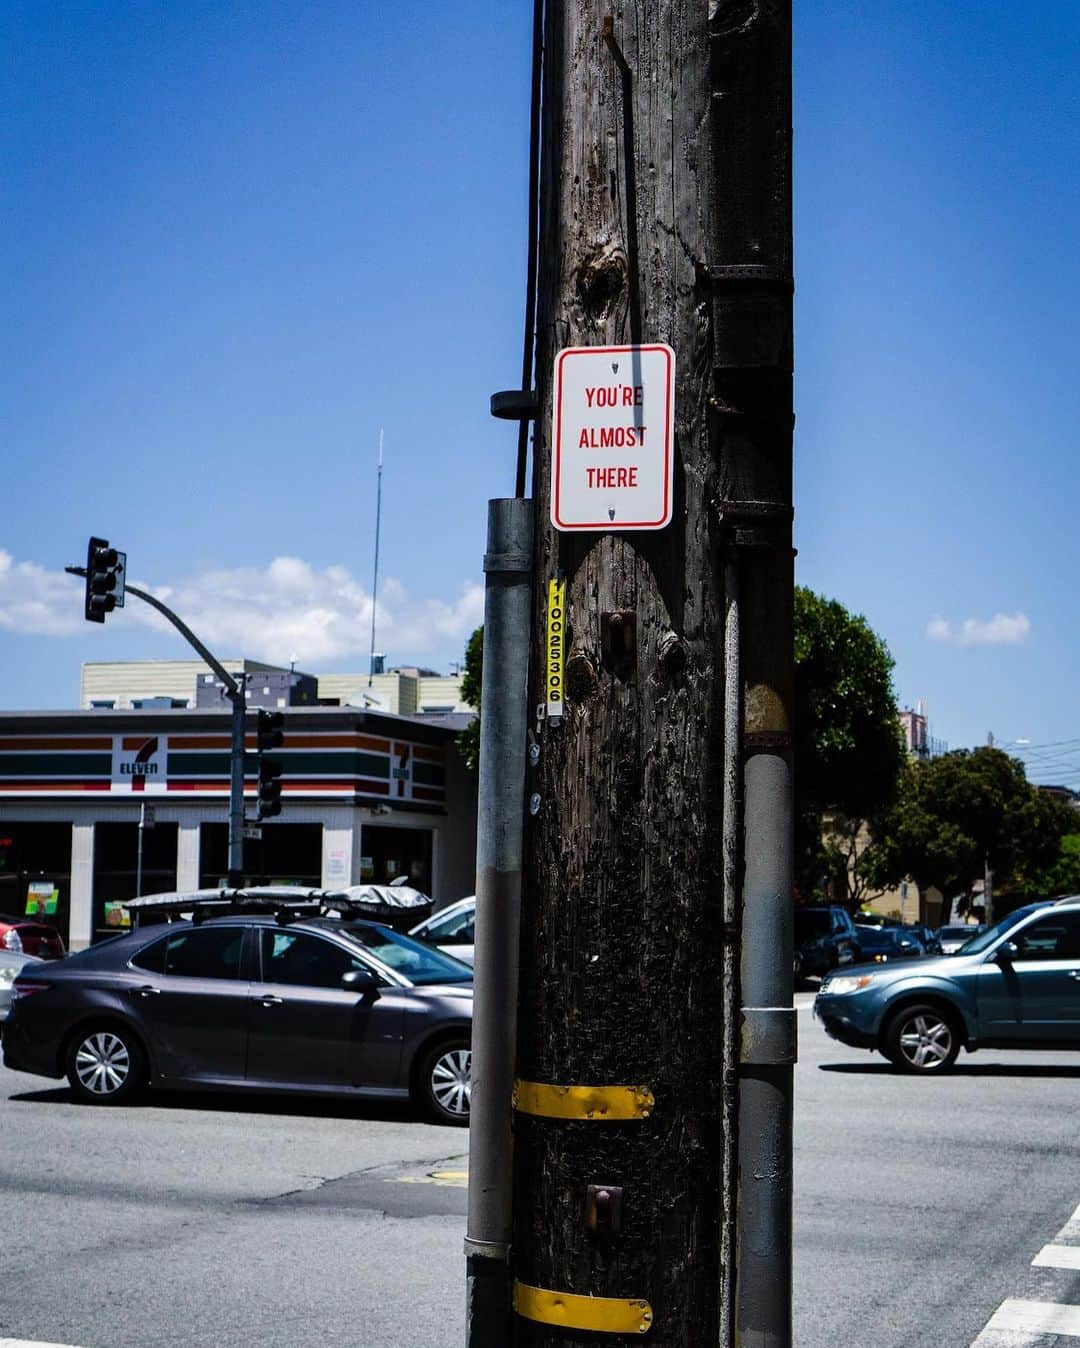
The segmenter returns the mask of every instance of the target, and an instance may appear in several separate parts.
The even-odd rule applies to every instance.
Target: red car
[[[27,917],[16,917],[0,914],[0,950],[32,955],[42,959],[61,959],[66,953],[62,939],[57,931],[46,924]]]

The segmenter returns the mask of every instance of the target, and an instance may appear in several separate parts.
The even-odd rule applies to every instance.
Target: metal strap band
[[[521,1113],[544,1117],[577,1120],[618,1121],[648,1118],[655,1103],[653,1093],[645,1086],[565,1086],[517,1080],[514,1087],[513,1108]]]
[[[532,566],[531,554],[520,552],[488,553],[484,555],[483,567],[484,573],[525,572],[530,571]]]
[[[797,1040],[796,1013],[792,1007],[741,1007],[740,1012],[740,1063],[753,1066],[782,1066],[794,1064],[797,1058],[796,1044]]]
[[[646,1334],[652,1326],[653,1310],[647,1300],[597,1297],[551,1291],[514,1282],[514,1308],[518,1315],[540,1323],[573,1330],[628,1334]]]

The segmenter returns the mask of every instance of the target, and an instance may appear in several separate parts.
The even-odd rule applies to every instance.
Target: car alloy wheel
[[[911,1007],[900,1013],[893,1021],[888,1032],[887,1056],[902,1070],[913,1073],[927,1073],[946,1070],[954,1062],[960,1047],[957,1031],[947,1016],[933,1006],[921,1005]]]
[[[443,1053],[437,1060],[431,1072],[431,1085],[432,1093],[438,1104],[450,1114],[466,1117],[469,1113],[471,1084],[470,1072],[471,1052],[465,1049],[453,1049]]]
[[[68,1054],[68,1078],[74,1094],[83,1101],[104,1104],[119,1103],[130,1098],[142,1084],[143,1074],[142,1055],[134,1039],[125,1032],[115,1028],[98,1026],[76,1035]]]
[[[458,1039],[438,1045],[426,1055],[419,1072],[419,1081],[424,1105],[429,1116],[442,1123],[463,1126],[469,1122],[471,1089],[471,1050],[467,1040]]]

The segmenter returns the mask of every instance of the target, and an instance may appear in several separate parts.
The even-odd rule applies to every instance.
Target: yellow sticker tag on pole
[[[547,720],[560,719],[564,713],[563,691],[564,686],[565,638],[566,623],[565,616],[565,580],[551,579],[548,586],[545,699]]]

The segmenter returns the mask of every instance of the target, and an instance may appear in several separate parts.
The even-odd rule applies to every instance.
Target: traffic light
[[[280,779],[282,774],[282,765],[278,762],[261,758],[259,764],[258,793],[258,805],[257,816],[259,820],[280,815],[282,808],[281,798],[282,786]]]
[[[104,624],[106,613],[124,605],[124,583],[126,564],[126,555],[109,546],[108,540],[91,537],[88,544],[87,557],[84,613],[87,620]]]
[[[261,709],[257,712],[257,751],[260,755],[283,744],[284,715],[280,712],[273,712]]]
[[[257,751],[259,759],[258,780],[258,820],[280,815],[282,808],[282,786],[281,782],[282,766],[280,762],[268,760],[264,755],[269,751],[280,747],[283,743],[284,713],[259,709],[257,713]]]

